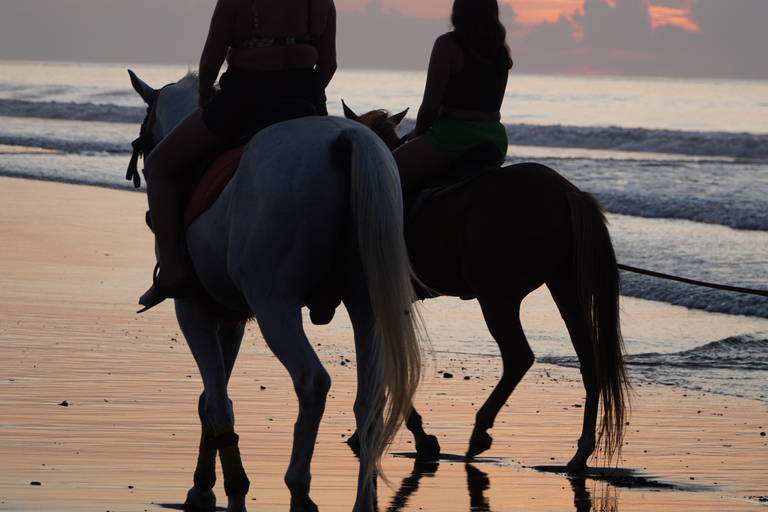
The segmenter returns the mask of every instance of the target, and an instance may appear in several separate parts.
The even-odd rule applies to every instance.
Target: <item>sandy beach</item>
[[[178,329],[170,302],[142,315],[135,314],[137,297],[148,287],[154,262],[152,235],[142,222],[147,200],[143,194],[84,186],[0,177],[0,507],[0,511],[152,511],[180,507],[192,480],[199,430],[195,407],[202,385],[193,360]],[[663,386],[637,384],[623,455],[616,470],[593,469],[587,479],[569,479],[556,470],[570,459],[580,430],[583,394],[578,370],[537,363],[520,385],[495,423],[493,448],[470,465],[462,459],[475,414],[501,373],[498,357],[446,352],[438,341],[459,321],[482,323],[475,307],[450,298],[431,302],[424,312],[436,349],[417,399],[430,432],[438,435],[446,457],[433,464],[416,463],[408,455],[415,450],[406,431],[398,437],[383,465],[393,487],[379,483],[379,511],[539,511],[756,510],[768,508],[768,403]],[[287,511],[290,498],[283,482],[297,407],[288,375],[266,347],[255,323],[250,323],[230,386],[245,465],[250,477],[249,511]],[[355,377],[351,331],[342,310],[329,327],[307,326],[309,337],[334,380],[313,461],[312,497],[323,512],[348,511],[353,507],[357,462],[344,441],[352,432]],[[676,335],[692,322],[728,336],[739,322],[768,326],[768,321],[709,314],[645,301],[625,299],[626,335],[637,329],[657,330],[659,337]],[[539,291],[526,303],[525,328],[560,322],[545,291]],[[216,489],[221,504],[227,503],[220,481]]]

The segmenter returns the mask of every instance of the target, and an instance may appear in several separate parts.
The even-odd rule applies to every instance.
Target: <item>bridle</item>
[[[397,142],[390,148],[390,151],[393,151],[404,145],[407,141],[407,135],[402,136],[404,137],[399,138]]]
[[[152,99],[148,102],[147,113],[141,125],[139,137],[132,141],[131,145],[133,150],[126,174],[126,180],[133,181],[134,187],[139,188],[141,184],[141,178],[137,168],[139,156],[146,158],[156,146],[150,135],[150,128],[154,122],[157,103],[161,92],[169,85],[167,85],[154,92]]]

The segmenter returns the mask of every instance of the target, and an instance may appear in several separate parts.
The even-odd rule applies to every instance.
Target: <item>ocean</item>
[[[768,290],[768,81],[521,75],[512,71],[501,115],[511,143],[506,163],[536,161],[552,167],[581,188],[596,195],[609,212],[610,230],[620,263],[701,281]],[[187,66],[11,62],[0,61],[0,175],[56,181],[111,188],[133,189],[123,176],[146,108],[131,87],[126,69],[130,68],[155,88],[183,77],[188,70]],[[631,375],[637,380],[768,401],[768,298],[727,292],[622,272],[623,295],[722,315],[723,323],[735,326],[726,335],[704,332],[678,337],[637,333],[626,340]],[[383,107],[396,112],[411,107],[402,129],[411,130],[420,101],[426,73],[406,71],[339,70],[327,92],[329,113],[341,116],[341,98],[358,113]],[[538,360],[568,366],[577,364],[563,334],[526,328]],[[444,350],[493,353],[493,344],[481,323],[453,329]]]

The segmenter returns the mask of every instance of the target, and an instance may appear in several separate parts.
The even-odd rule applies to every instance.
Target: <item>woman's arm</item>
[[[424,135],[437,118],[440,109],[456,55],[460,48],[454,40],[452,34],[448,33],[438,37],[434,44],[430,58],[423,100],[418,112],[416,126],[408,136],[409,140],[417,136]]]
[[[318,52],[318,58],[316,68],[326,86],[329,84],[337,68],[336,41],[336,12],[333,0],[328,0],[327,16],[324,31],[316,40],[316,48]]]
[[[233,0],[218,0],[212,16],[209,31],[199,64],[199,105],[205,104],[210,97],[216,79],[227,54],[232,37],[235,17],[235,8]]]

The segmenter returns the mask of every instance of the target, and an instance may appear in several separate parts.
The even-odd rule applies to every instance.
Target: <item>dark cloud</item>
[[[701,28],[701,36],[698,41],[703,52],[709,55],[715,55],[724,60],[733,60],[745,66],[762,64],[765,72],[768,52],[768,31],[765,26],[768,21],[768,0],[729,0],[725,2],[718,0],[699,0],[692,6],[692,16]]]
[[[448,19],[437,20],[433,19],[404,17],[394,8],[390,8],[389,13],[385,14],[380,1],[375,0],[368,3],[363,11],[338,12],[338,24],[339,28],[337,38],[339,67],[371,69],[426,69],[434,40],[449,29]]]
[[[94,61],[197,64],[205,39],[213,7],[213,2],[202,0],[186,0],[182,2],[159,2],[155,0],[3,0],[0,17],[0,59]]]
[[[562,17],[557,23],[544,23],[535,27],[518,42],[517,61],[519,71],[550,73],[591,70],[596,72],[623,75],[744,78],[768,78],[768,32],[762,26],[768,18],[768,3],[764,0],[699,0],[692,5],[691,16],[700,28],[700,32],[690,32],[676,26],[667,25],[652,30],[646,3],[642,0],[615,0],[615,8],[600,0],[588,0],[584,7],[584,14],[572,17],[572,24]],[[668,1],[665,6],[680,8],[683,2]],[[574,32],[582,32],[581,41],[574,37]],[[660,5],[658,0],[652,4]]]
[[[647,6],[640,0],[615,0],[615,7],[610,6],[601,0],[588,0],[584,6],[584,15],[575,18],[576,23],[580,25],[583,31],[583,37],[582,44],[590,49],[608,49],[628,51],[636,51],[644,46],[652,37]]]
[[[448,16],[442,19],[403,17],[394,6],[385,14],[380,0],[373,0],[367,3],[363,11],[347,12],[339,12],[339,20],[338,49],[340,66],[360,68],[401,69],[411,69],[426,70],[433,44],[436,38],[450,29]],[[510,34],[522,28],[514,22],[515,14],[510,4],[501,3],[499,7],[500,17]]]
[[[763,26],[768,18],[768,0],[615,0],[615,8],[601,0],[587,0],[582,14],[529,28],[515,25],[513,8],[504,2],[500,6],[501,17],[507,28],[516,71],[535,73],[591,72],[627,75],[745,78],[768,78],[768,32]],[[214,2],[208,0],[0,0],[0,59],[181,63],[196,67],[205,38]],[[380,1],[373,0],[361,11],[339,13],[338,45],[340,67],[353,68],[426,69],[434,38],[449,29],[448,20],[404,17],[393,7],[385,14]],[[647,4],[676,8],[691,5],[691,16],[700,28],[701,32],[688,32],[674,25],[651,29]]]

